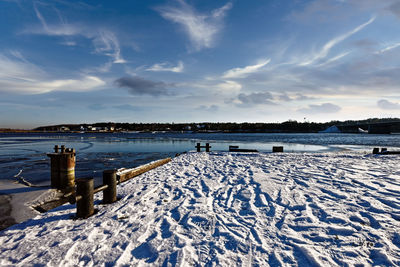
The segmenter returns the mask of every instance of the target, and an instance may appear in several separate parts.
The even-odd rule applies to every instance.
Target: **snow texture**
[[[350,266],[365,265],[400,266],[400,173],[397,155],[383,156],[350,152],[344,153],[305,154],[295,153],[264,154],[260,153],[243,154],[239,153],[190,153],[174,158],[172,162],[146,173],[118,186],[119,201],[110,205],[101,205],[101,194],[96,195],[95,201],[98,212],[87,220],[74,219],[75,205],[66,205],[0,232],[0,266],[28,266],[37,265],[60,266],[218,266]]]

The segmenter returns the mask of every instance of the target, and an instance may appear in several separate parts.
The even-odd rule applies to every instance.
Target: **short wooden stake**
[[[273,146],[272,152],[274,153],[279,152],[283,152],[283,146]]]
[[[209,143],[206,143],[205,149],[206,147],[206,152],[210,152],[210,149],[211,147]]]
[[[197,143],[196,148],[197,148],[197,152],[200,152],[201,147],[200,143]]]
[[[103,184],[109,186],[103,192],[103,204],[110,204],[116,201],[117,199],[117,181],[116,170],[106,170],[104,171],[103,172]]]
[[[381,148],[381,153],[383,153],[387,152],[387,148]]]
[[[379,148],[373,148],[373,149],[372,153],[375,154],[379,154]]]
[[[76,214],[77,218],[87,218],[94,214],[94,181],[93,177],[89,177],[91,178],[84,178],[76,179],[77,188],[76,192],[77,198],[77,210]]]

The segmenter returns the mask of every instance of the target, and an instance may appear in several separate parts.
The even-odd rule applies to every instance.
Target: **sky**
[[[60,0],[48,1],[0,0],[0,128],[31,128],[44,125],[75,123],[116,122],[280,122],[288,120],[323,122],[334,120],[355,120],[359,119],[400,117],[400,0],[294,0],[290,1],[274,0],[177,0],[75,1]]]

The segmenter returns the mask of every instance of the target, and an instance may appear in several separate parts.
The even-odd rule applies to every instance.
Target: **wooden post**
[[[371,153],[375,154],[379,154],[379,148],[373,148],[373,152]]]
[[[387,152],[387,148],[381,148],[381,153],[383,153]]]
[[[199,142],[198,144],[197,142],[196,149],[197,147],[197,152],[200,152],[201,147]]]
[[[84,178],[76,179],[77,187],[76,195],[81,197],[77,197],[77,203],[76,201],[77,209],[76,216],[79,218],[87,218],[94,214],[94,181],[93,177],[89,177],[91,178]]]
[[[279,152],[283,152],[283,146],[273,146],[272,152],[274,153]]]
[[[117,188],[117,183],[116,170],[107,170],[103,171],[103,184],[109,186],[103,192],[103,204],[110,204],[116,201],[117,199],[117,191],[116,186]]]
[[[54,188],[59,188],[59,176],[60,158],[59,156],[60,155],[51,153],[47,155],[50,157],[51,175],[51,187]]]
[[[210,149],[211,147],[209,143],[206,143],[205,149],[206,147],[206,152],[210,152]]]

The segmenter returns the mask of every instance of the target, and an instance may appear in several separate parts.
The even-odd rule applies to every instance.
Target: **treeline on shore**
[[[176,131],[211,132],[215,131],[224,132],[247,132],[280,133],[310,133],[322,131],[333,125],[339,126],[352,125],[363,125],[372,123],[393,122],[400,122],[400,119],[387,118],[383,119],[377,118],[372,118],[364,120],[332,121],[323,123],[309,122],[299,122],[295,120],[290,120],[280,123],[246,123],[218,122],[186,123],[126,123],[104,122],[89,124],[64,124],[48,126],[42,126],[32,130],[36,131],[100,131],[105,132],[124,131],[137,131],[141,132],[164,131]]]

